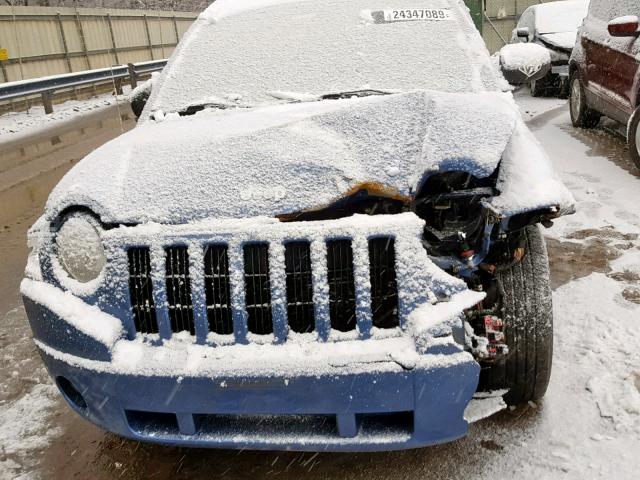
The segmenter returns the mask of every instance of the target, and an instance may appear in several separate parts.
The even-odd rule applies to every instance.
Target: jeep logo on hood
[[[274,186],[248,185],[250,186],[239,187],[238,196],[242,201],[259,200],[273,200],[275,201],[284,199],[288,194],[284,186]]]

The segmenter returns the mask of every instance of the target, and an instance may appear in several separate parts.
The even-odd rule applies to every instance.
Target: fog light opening
[[[87,403],[82,395],[73,385],[67,378],[63,377],[57,377],[56,382],[60,390],[65,398],[69,403],[72,407],[81,412],[87,411]]]

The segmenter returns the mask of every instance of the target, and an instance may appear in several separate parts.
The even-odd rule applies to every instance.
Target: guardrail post
[[[130,80],[130,85],[133,90],[137,87],[137,74],[134,66],[132,62],[128,64],[128,69]]]
[[[117,95],[123,95],[123,89],[122,87],[123,83],[123,79],[121,78],[116,78],[114,81],[115,91]]]
[[[2,74],[3,80],[1,81],[5,82],[9,82],[9,79],[6,67],[4,61],[0,60],[0,71]]]
[[[53,91],[49,90],[49,91],[42,92],[41,95],[42,101],[44,108],[46,114],[52,114],[53,112]]]
[[[0,71],[2,74],[2,82],[9,82],[9,78],[7,70],[4,61],[0,60]],[[15,110],[13,98],[12,100],[9,100],[9,107],[11,110]]]

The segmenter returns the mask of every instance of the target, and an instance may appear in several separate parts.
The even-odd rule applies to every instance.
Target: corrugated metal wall
[[[515,27],[520,16],[529,6],[541,3],[545,3],[552,0],[485,0],[485,9],[483,29],[483,36],[491,53],[493,53],[509,42],[512,31]]]
[[[153,11],[119,10],[0,6],[0,49],[8,49],[9,59],[0,62],[0,82],[12,81],[112,66],[118,64],[166,58],[171,55],[176,45],[196,17],[196,13]]]

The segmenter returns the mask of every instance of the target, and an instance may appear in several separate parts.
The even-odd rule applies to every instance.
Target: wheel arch
[[[571,78],[575,72],[579,70],[578,63],[576,60],[571,59],[569,62],[569,78]]]
[[[633,84],[631,88],[632,96],[630,99],[631,100],[631,104],[636,110],[640,105],[640,62],[637,62],[637,67],[633,82]]]

